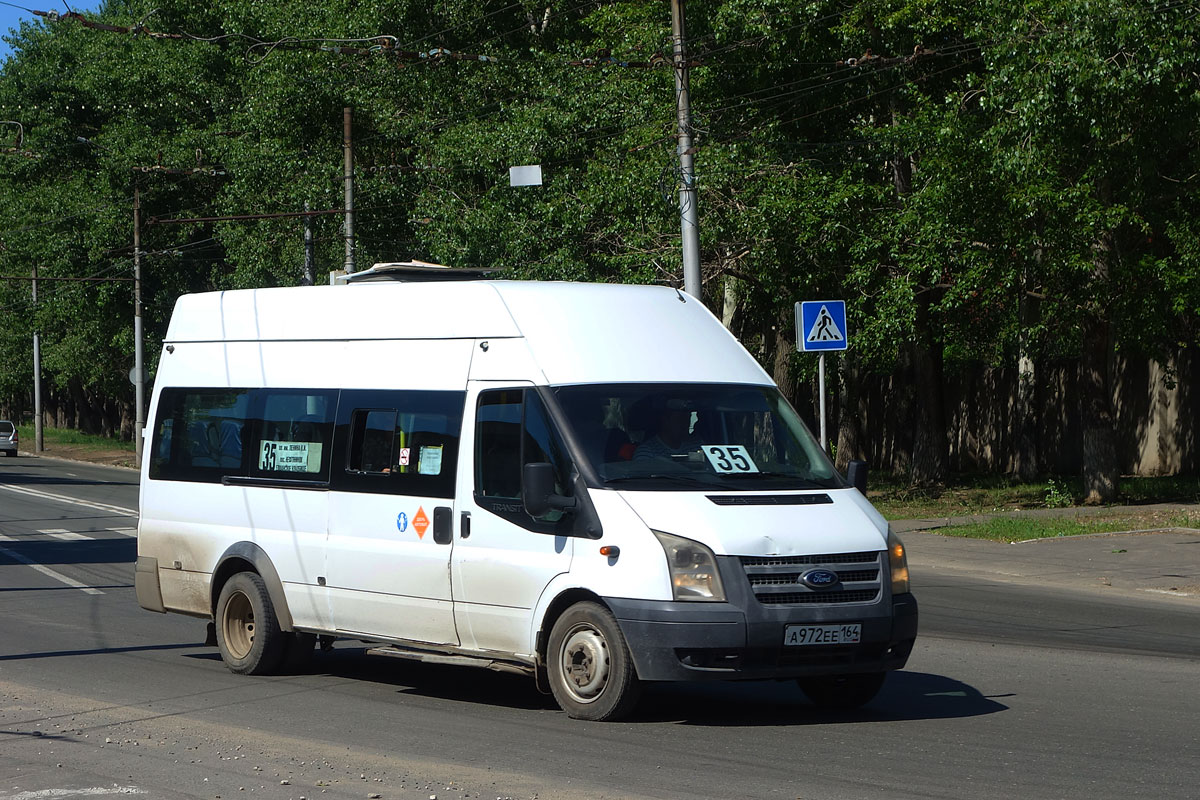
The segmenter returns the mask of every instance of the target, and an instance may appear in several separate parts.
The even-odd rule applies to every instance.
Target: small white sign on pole
[[[528,165],[526,166],[514,166],[510,167],[510,186],[539,186],[543,184],[542,175],[542,170],[540,165]]]

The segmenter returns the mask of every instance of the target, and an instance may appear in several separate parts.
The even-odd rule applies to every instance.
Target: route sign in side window
[[[323,481],[328,480],[334,418],[337,402],[337,390],[264,389],[255,391],[254,416],[255,438],[251,452],[250,476],[257,477]]]
[[[454,496],[454,485],[465,393],[449,391],[397,391],[345,390],[340,395],[337,428],[338,448],[345,448],[344,467],[334,477],[333,486],[337,490],[450,498]]]

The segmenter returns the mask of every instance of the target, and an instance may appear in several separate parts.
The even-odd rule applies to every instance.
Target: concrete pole
[[[355,273],[355,252],[353,202],[353,180],[352,125],[351,109],[347,106],[344,110],[343,123],[344,145],[344,170],[345,194],[344,207],[345,211],[344,224],[345,246],[345,273],[350,274]]]
[[[673,55],[677,101],[678,141],[677,150],[680,160],[681,182],[679,196],[681,219],[682,247],[684,274],[684,291],[697,298],[702,297],[697,219],[697,202],[691,132],[689,80],[685,49],[684,0],[672,0]]]
[[[35,325],[33,337],[34,403],[34,444],[35,452],[40,453],[44,451],[44,442],[42,396],[40,341],[39,333]],[[37,287],[38,270],[35,264],[32,273],[32,299],[36,318],[36,308],[38,300]]]
[[[819,429],[820,443],[821,449],[828,454],[828,446],[826,416],[826,387],[825,364],[825,353],[821,352],[819,356]]]
[[[142,459],[145,399],[145,386],[141,291],[140,207],[140,189],[135,185],[134,210],[134,241],[133,245],[134,267],[134,342],[135,356],[134,360],[135,408],[135,465],[140,469]]]
[[[301,285],[310,286],[314,285],[315,277],[314,245],[312,227],[312,218],[306,214],[310,211],[310,204],[307,200],[303,206],[306,213],[304,220],[304,272]]]

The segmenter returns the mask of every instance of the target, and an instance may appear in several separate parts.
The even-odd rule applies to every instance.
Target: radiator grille
[[[761,604],[769,606],[866,603],[876,601],[882,590],[882,551],[798,556],[763,557],[745,556],[739,558],[755,597]],[[814,589],[801,582],[802,574],[813,568],[824,568],[838,575],[838,581],[830,586]]]

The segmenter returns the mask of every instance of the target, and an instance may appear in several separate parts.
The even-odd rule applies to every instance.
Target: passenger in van
[[[691,411],[685,408],[666,407],[660,415],[655,435],[639,444],[634,453],[633,460],[637,461],[657,458],[668,459],[676,455],[682,455],[700,448],[700,439],[690,431],[691,419]]]
[[[242,458],[242,426],[233,420],[225,420],[221,422],[220,433],[220,456],[219,461],[221,467],[235,467],[240,466]]]

